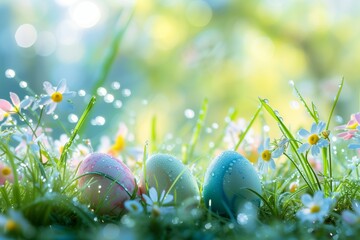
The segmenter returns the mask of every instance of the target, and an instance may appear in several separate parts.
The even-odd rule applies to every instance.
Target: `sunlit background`
[[[126,122],[132,130],[134,139],[143,142],[150,137],[151,118],[156,115],[159,138],[163,140],[167,133],[189,133],[196,120],[202,101],[206,98],[210,101],[207,122],[215,130],[222,125],[230,107],[236,109],[239,116],[249,120],[259,105],[258,96],[269,99],[271,105],[279,111],[287,125],[295,127],[311,122],[288,82],[293,81],[309,102],[313,101],[319,107],[320,116],[326,120],[341,79],[345,77],[345,85],[336,113],[339,123],[351,113],[359,110],[360,50],[360,2],[355,0],[301,1],[260,0],[256,1],[216,0],[145,0],[136,2],[131,0],[56,0],[48,1],[26,0],[1,0],[0,5],[0,73],[0,98],[8,99],[9,91],[17,92],[22,97],[29,93],[28,87],[38,94],[44,93],[42,85],[44,81],[49,81],[55,85],[62,79],[66,78],[69,89],[78,92],[72,104],[62,104],[49,119],[59,120],[66,126],[74,127],[92,94],[97,95],[98,101],[91,115],[85,136],[96,141],[99,135],[114,132],[120,121]],[[271,122],[270,118],[265,115],[265,120]]]

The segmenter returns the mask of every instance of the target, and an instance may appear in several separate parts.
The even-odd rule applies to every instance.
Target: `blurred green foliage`
[[[105,127],[94,126],[88,134],[91,138],[100,131],[111,132],[121,119],[136,125],[136,136],[142,141],[149,139],[152,116],[157,115],[158,132],[163,139],[164,133],[178,130],[188,120],[184,115],[185,109],[193,109],[196,113],[205,97],[209,100],[208,122],[222,122],[231,106],[237,109],[239,117],[250,119],[259,105],[258,96],[268,98],[273,106],[277,106],[285,121],[295,127],[308,121],[304,110],[294,96],[288,82],[293,80],[305,97],[313,99],[318,107],[322,118],[326,119],[342,77],[346,78],[345,85],[336,113],[344,117],[359,110],[359,91],[358,78],[360,74],[359,39],[360,30],[358,26],[360,3],[354,0],[340,1],[281,1],[259,0],[255,1],[217,0],[182,1],[178,0],[136,1],[93,0],[96,9],[86,9],[87,15],[77,11],[80,3],[87,2],[78,0],[30,1],[9,0],[0,2],[0,16],[2,28],[0,35],[3,43],[0,49],[0,72],[12,67],[16,71],[18,77],[27,81],[31,87],[41,94],[42,82],[47,80],[56,83],[62,78],[67,78],[70,88],[77,91],[83,88],[88,94],[84,98],[76,97],[75,103],[88,100],[91,92],[105,70],[104,86],[110,94],[123,103],[121,108],[113,108],[113,104],[106,103],[101,96],[92,114],[105,116],[106,122]],[[29,48],[20,48],[13,37],[19,26],[26,23],[33,25],[37,32],[37,41]],[[16,85],[1,77],[1,98],[7,97],[7,91],[15,91]],[[79,112],[83,109],[75,104],[75,109],[61,109],[60,120],[72,112]],[[96,21],[92,27],[79,27],[79,17]],[[52,42],[40,38],[45,32],[53,35]],[[111,88],[113,81],[120,82],[120,90]],[[44,49],[55,43],[53,51],[44,53]],[[131,89],[131,96],[124,95],[123,89]],[[113,55],[112,61],[104,62],[109,53]],[[129,24],[124,19],[127,15],[131,17]],[[116,37],[122,30],[124,34],[120,39]],[[95,14],[99,13],[100,17],[94,20]]]

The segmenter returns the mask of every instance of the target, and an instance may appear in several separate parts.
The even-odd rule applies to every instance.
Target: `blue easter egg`
[[[226,215],[237,214],[241,207],[247,202],[251,202],[255,205],[260,206],[260,197],[247,189],[251,189],[257,193],[262,194],[262,190],[260,180],[252,164],[244,157],[237,152],[233,151],[226,151],[214,159],[206,171],[203,188],[203,196],[206,207],[220,215]]]

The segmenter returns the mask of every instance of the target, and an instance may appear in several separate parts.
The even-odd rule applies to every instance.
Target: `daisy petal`
[[[51,103],[52,101],[50,96],[45,96],[41,98],[38,103],[40,105],[47,105]]]
[[[324,139],[320,139],[317,144],[317,146],[322,147],[320,148],[327,147],[329,144],[328,140]]]
[[[280,148],[279,148],[272,152],[272,156],[273,158],[277,158],[281,156],[283,154],[284,150],[284,148],[282,147]]]
[[[264,148],[266,149],[270,149],[270,138],[266,138],[264,144]]]
[[[173,195],[170,194],[166,195],[166,196],[162,203],[165,204],[166,204],[170,203],[173,199]]]
[[[320,203],[323,199],[323,193],[321,191],[317,191],[314,195],[313,197],[313,201],[317,203]]]
[[[71,92],[67,92],[62,94],[64,100],[65,99],[71,98],[76,96],[76,93],[73,91],[69,91]]]
[[[17,94],[13,93],[14,92],[10,92],[10,98],[12,102],[15,107],[19,107],[20,105],[20,100]]]
[[[304,153],[306,151],[310,148],[310,144],[308,143],[304,143],[306,144],[302,144],[298,149],[299,154],[300,153]]]
[[[346,210],[342,212],[342,217],[347,223],[351,224],[355,224],[358,220],[358,216],[357,216],[352,212],[348,210]]]
[[[153,203],[154,202],[150,199],[152,198],[149,198],[146,194],[142,194],[142,196],[147,204],[148,205],[152,205]]]
[[[154,202],[158,202],[158,195],[156,190],[153,186],[151,189],[150,187],[149,194],[149,195],[152,201]]]
[[[314,133],[318,133],[317,128],[318,130],[318,125],[315,123],[313,123],[311,127],[310,133],[313,134]]]
[[[10,112],[12,109],[12,107],[11,103],[6,100],[2,99],[0,99],[0,109],[4,110],[6,112]]]
[[[303,138],[308,138],[306,137],[310,136],[310,133],[306,130],[302,128],[302,129],[299,130],[298,135]]]
[[[309,194],[305,194],[301,196],[301,200],[304,205],[307,206],[313,202],[312,198]]]
[[[317,133],[321,133],[325,128],[326,127],[326,123],[321,121],[321,123],[320,121],[317,127]]]
[[[51,83],[50,83],[46,81],[43,83],[44,89],[45,90],[47,94],[51,96],[55,91]]]
[[[27,97],[29,98],[25,98],[22,102],[21,100],[20,107],[20,108],[25,109],[26,109],[31,105],[34,100],[32,97]]]
[[[48,106],[47,104],[47,112],[45,113],[49,114],[52,114],[56,108],[57,107],[57,103],[52,102],[52,104],[51,102]]]
[[[314,144],[311,148],[311,153],[313,157],[314,155],[314,157],[320,154],[320,150],[319,146],[315,145]]]
[[[354,117],[358,124],[360,124],[360,112],[359,112],[355,114]]]
[[[276,167],[275,162],[272,158],[269,163],[271,168],[274,170],[276,169]]]
[[[349,144],[348,147],[350,149],[359,149],[360,148],[360,144]]]
[[[66,89],[66,80],[64,79],[62,79],[59,83],[56,89],[57,92],[64,93]]]

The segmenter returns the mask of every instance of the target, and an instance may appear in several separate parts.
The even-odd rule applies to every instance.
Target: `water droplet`
[[[195,114],[193,110],[191,109],[186,109],[184,112],[185,117],[189,119],[190,119],[194,118]]]
[[[113,83],[112,81],[111,88],[115,90],[121,89],[120,88],[121,86],[119,82],[115,81]]]
[[[82,89],[78,91],[78,94],[80,97],[84,97],[86,95],[86,91]]]
[[[7,69],[5,72],[5,77],[10,79],[15,77],[16,75],[15,71],[12,69]]]
[[[263,99],[263,100],[267,105],[269,102],[269,100],[267,99]]]
[[[300,105],[298,101],[294,100],[290,102],[290,107],[293,109],[299,109]]]
[[[217,123],[213,123],[212,126],[213,129],[218,129],[219,128],[219,124]]]
[[[270,127],[268,125],[264,125],[263,128],[264,132],[269,132],[270,131]]]
[[[335,121],[340,124],[343,123],[343,118],[341,116],[337,115],[335,117]]]
[[[211,228],[212,226],[212,224],[210,223],[206,223],[204,227],[206,228],[204,229],[208,229],[207,230]]]
[[[113,105],[114,105],[115,108],[121,108],[122,106],[123,105],[121,100],[116,100]]]
[[[27,82],[23,81],[20,81],[19,84],[20,88],[26,88],[28,86]]]
[[[129,89],[123,89],[122,91],[122,95],[125,97],[129,97],[131,94],[131,90]]]
[[[106,123],[106,119],[105,118],[101,116],[96,116],[98,117],[94,117],[96,118],[91,120],[91,124],[95,126],[101,126],[105,124]]]
[[[56,114],[54,114],[53,117],[54,120],[57,120],[58,119],[58,115]]]
[[[106,94],[105,98],[104,96],[104,101],[107,103],[112,103],[114,100],[114,96],[111,94]]]
[[[295,84],[293,80],[290,80],[289,83],[290,86],[294,86]]]
[[[107,94],[107,90],[103,87],[99,87],[97,90],[97,94],[100,96],[105,96]]]
[[[78,116],[74,114],[69,114],[68,117],[68,121],[71,123],[77,123],[78,121]]]
[[[211,176],[214,177],[215,175],[214,171],[213,173],[212,171]]]

